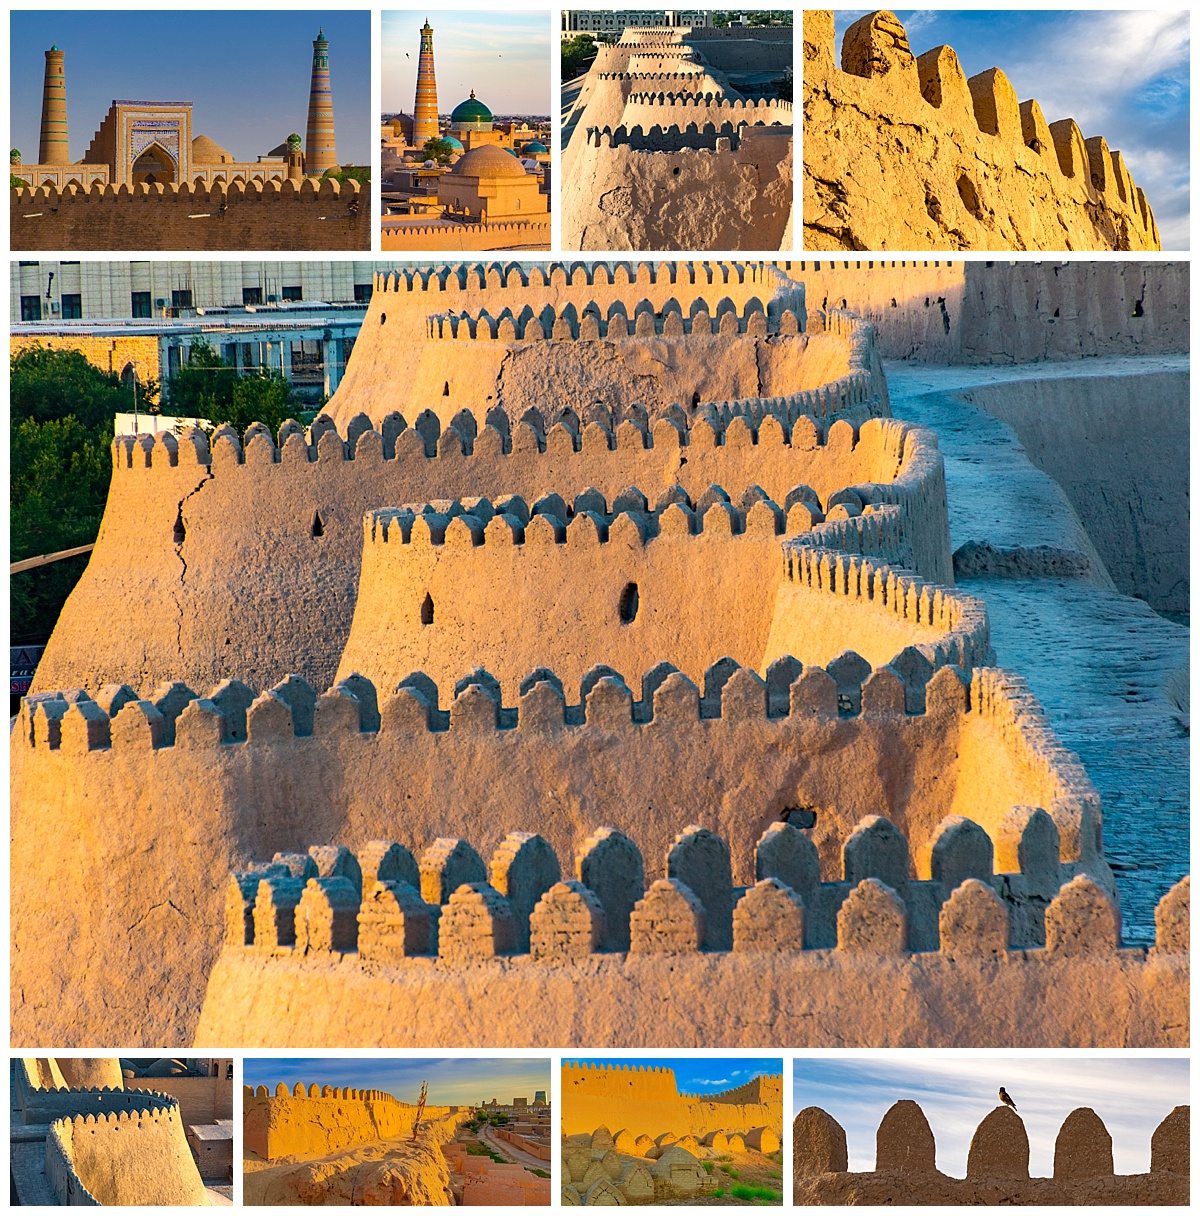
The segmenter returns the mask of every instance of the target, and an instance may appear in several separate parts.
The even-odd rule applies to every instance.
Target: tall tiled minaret
[[[439,137],[438,111],[433,50],[433,30],[427,19],[421,31],[420,50],[415,99],[413,129],[413,146],[420,149],[428,140]]]
[[[322,28],[313,44],[313,56],[305,160],[305,173],[318,175],[338,166],[329,67],[328,42],[324,37]]]
[[[64,53],[54,45],[45,54],[45,69],[39,152],[39,164],[69,164],[67,121],[64,66]]]

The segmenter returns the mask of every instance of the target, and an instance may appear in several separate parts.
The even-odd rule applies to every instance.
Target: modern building
[[[172,372],[189,363],[192,347],[203,342],[216,349],[227,362],[243,370],[277,370],[303,395],[316,399],[336,391],[370,300],[374,273],[395,268],[392,261],[103,261],[22,261],[13,268],[10,282],[11,352],[34,346],[80,350],[101,370],[165,384]]]
[[[588,11],[561,10],[561,38],[565,41],[583,33],[602,34],[619,38],[627,27],[656,28],[691,27],[707,27],[711,25],[712,12],[704,10],[686,10],[674,11],[652,10]]]
[[[54,44],[46,56],[38,163],[25,164],[18,148],[10,153],[10,172],[31,186],[51,185],[60,189],[72,182],[86,191],[97,185],[123,186],[244,181],[280,181],[318,174],[337,167],[336,148],[329,70],[329,45],[321,31],[314,41],[306,150],[296,134],[285,136],[277,146],[250,162],[241,162],[207,135],[194,132],[192,101],[113,100],[82,158],[72,161],[67,139],[65,53]]]

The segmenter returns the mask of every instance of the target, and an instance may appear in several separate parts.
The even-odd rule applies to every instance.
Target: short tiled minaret
[[[307,129],[305,164],[305,173],[319,175],[338,166],[329,67],[328,42],[324,37],[322,28],[313,44],[313,56]]]
[[[433,30],[427,19],[421,31],[420,50],[415,99],[413,129],[413,147],[420,148],[430,139],[439,138],[438,111],[433,48]]]
[[[69,164],[67,120],[64,66],[64,53],[55,45],[45,53],[45,69],[39,152],[39,164]]]

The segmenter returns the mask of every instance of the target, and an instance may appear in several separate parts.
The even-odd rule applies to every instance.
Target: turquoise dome
[[[462,151],[464,150],[464,145],[458,140],[452,136],[445,135],[439,137],[445,142],[450,145],[453,150]]]
[[[524,146],[523,151],[529,154],[544,154],[548,152],[548,148],[544,144],[539,141],[532,141]]]
[[[493,121],[493,116],[490,110],[481,102],[477,100],[473,89],[470,98],[460,103],[452,112],[450,124],[452,129],[460,129],[468,127],[472,129],[490,129]]]

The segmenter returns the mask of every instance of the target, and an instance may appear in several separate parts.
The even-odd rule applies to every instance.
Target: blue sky
[[[1067,1115],[1077,1107],[1092,1107],[1104,1122],[1113,1139],[1114,1163],[1117,1174],[1149,1171],[1150,1135],[1174,1106],[1189,1103],[1189,1064],[1187,1058],[1094,1057],[1075,1053],[1045,1057],[978,1058],[954,1052],[904,1053],[882,1058],[797,1058],[794,1072],[793,1115],[809,1105],[820,1107],[835,1118],[847,1132],[850,1170],[873,1170],[875,1162],[875,1133],[884,1114],[895,1101],[908,1098],[920,1103],[936,1139],[938,1169],[951,1176],[965,1177],[968,1148],[975,1128],[997,1103],[997,1089],[1003,1085],[1018,1107],[1031,1141],[1030,1173],[1035,1176],[1052,1176],[1054,1139]]]
[[[674,1069],[678,1092],[692,1094],[715,1093],[744,1084],[757,1076],[765,1074],[780,1075],[783,1070],[781,1058],[754,1058],[707,1056],[688,1057],[603,1057],[564,1057],[564,1062],[627,1067],[665,1067]]]
[[[440,11],[432,5],[427,13],[433,30],[435,66],[439,112],[447,114],[472,91],[496,114],[547,115],[551,114],[551,13],[545,12]],[[382,113],[413,112],[421,28],[427,15],[424,10],[384,11],[382,15]]]
[[[291,1088],[298,1082],[339,1087],[379,1089],[393,1094],[401,1102],[416,1103],[423,1079],[429,1081],[428,1102],[432,1105],[471,1105],[496,1099],[503,1104],[518,1096],[533,1100],[535,1091],[543,1089],[550,1098],[550,1059],[485,1059],[426,1057],[383,1057],[340,1059],[244,1059],[243,1083],[250,1086],[266,1085],[271,1093],[281,1080]]]
[[[253,161],[295,132],[305,137],[314,38],[322,25],[330,46],[330,69],[339,162],[370,165],[371,134],[376,128],[371,96],[370,12],[314,10],[298,11],[15,11],[11,12],[11,147],[18,147],[30,164],[38,154],[45,51],[55,44],[64,51],[70,155],[81,160],[113,99],[183,101],[193,102],[193,135],[206,134],[240,160]]]
[[[1103,135],[1111,149],[1121,151],[1136,183],[1143,189],[1155,213],[1164,249],[1188,249],[1190,57],[1189,17],[1187,11],[1033,11],[968,11],[898,10],[915,55],[942,44],[953,47],[968,77],[996,65],[1006,73],[1021,100],[1037,98],[1049,123],[1068,117],[1076,119],[1086,138]],[[842,33],[869,10],[838,11],[835,16],[839,54]]]

